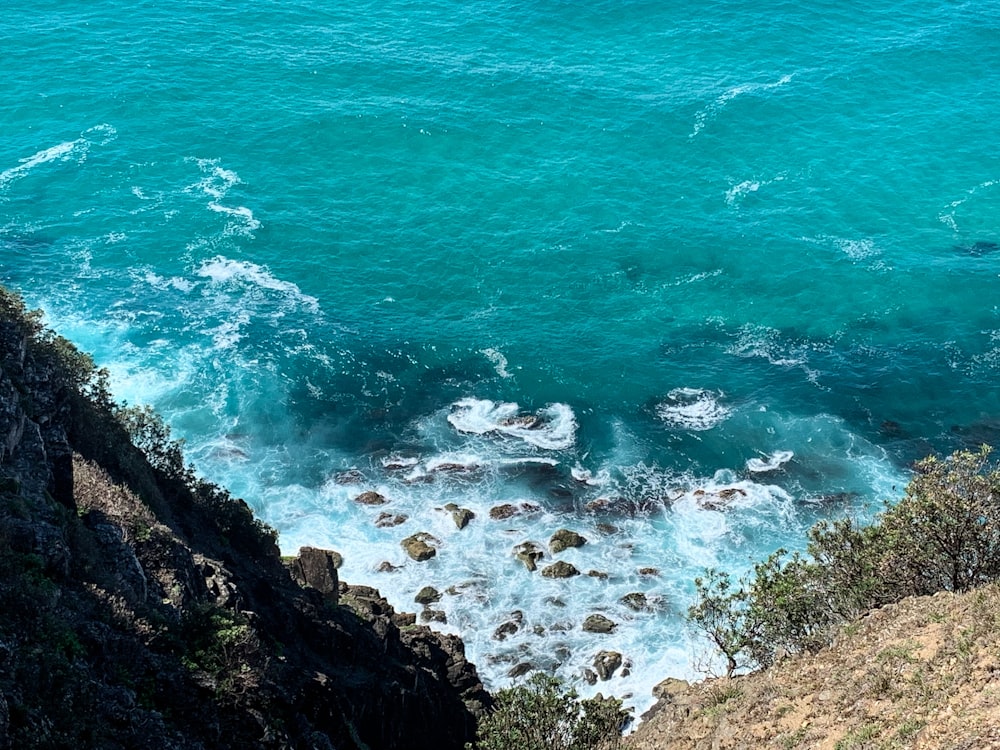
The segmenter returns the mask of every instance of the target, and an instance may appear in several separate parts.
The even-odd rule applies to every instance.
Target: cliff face
[[[14,299],[0,292],[0,748],[60,747],[211,748],[460,748],[474,737],[475,717],[490,702],[458,638],[437,634],[390,607],[373,589],[347,586],[338,580],[335,553],[306,549],[294,560],[281,560],[272,532],[254,520],[246,505],[180,467],[156,420],[137,412],[128,431],[84,359],[62,341],[41,331]],[[129,434],[142,436],[143,452],[133,445]]]

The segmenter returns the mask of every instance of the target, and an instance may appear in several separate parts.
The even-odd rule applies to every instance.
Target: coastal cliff
[[[395,612],[375,590],[339,582],[337,553],[307,548],[293,559],[281,559],[274,532],[256,520],[244,502],[193,475],[161,422],[149,412],[115,406],[102,377],[87,357],[44,328],[16,297],[0,289],[0,749],[41,747],[160,748],[460,748],[474,738],[476,718],[491,702],[459,640],[416,624],[414,615]]]

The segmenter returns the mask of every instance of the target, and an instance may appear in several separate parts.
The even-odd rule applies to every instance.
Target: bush
[[[697,601],[688,610],[688,622],[705,635],[725,659],[729,677],[737,670],[769,666],[780,652],[814,651],[829,642],[838,625],[864,612],[915,595],[929,595],[941,590],[960,592],[1000,579],[1000,471],[988,461],[992,450],[984,445],[978,452],[958,451],[946,459],[930,457],[915,465],[916,474],[898,504],[885,509],[871,526],[863,528],[848,520],[818,523],[808,534],[807,557],[779,550],[754,568],[752,575],[735,580],[727,573],[712,569],[695,581]]]
[[[476,750],[584,750],[620,747],[622,731],[630,721],[630,716],[617,699],[600,697],[580,700],[574,690],[565,688],[560,679],[536,672],[525,684],[501,690],[496,695],[493,710],[480,722],[477,733]]]

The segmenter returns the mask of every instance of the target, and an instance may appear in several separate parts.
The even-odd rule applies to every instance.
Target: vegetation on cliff
[[[335,553],[306,549],[290,561],[280,559],[275,532],[256,520],[245,503],[195,475],[164,424],[149,411],[115,404],[104,373],[68,342],[43,328],[40,313],[28,311],[17,296],[0,289],[0,750],[15,748],[461,748],[475,737],[476,717],[492,702],[465,656],[461,640],[416,625],[414,616],[395,612],[374,590],[342,584],[337,577]]]
[[[752,575],[735,582],[728,573],[712,570],[696,581],[698,600],[689,610],[689,620],[706,635],[726,659],[728,677],[742,669],[770,666],[779,655],[813,651],[829,643],[838,626],[876,608],[913,596],[929,595],[941,591],[962,592],[1000,579],[1000,471],[990,460],[991,450],[984,445],[978,452],[960,451],[943,460],[932,456],[915,464],[915,475],[898,504],[887,507],[872,525],[860,526],[848,519],[819,524],[809,531],[807,555],[789,555],[781,549],[755,567]]]

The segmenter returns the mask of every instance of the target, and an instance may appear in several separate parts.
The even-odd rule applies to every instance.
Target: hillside
[[[415,624],[414,615],[394,612],[375,590],[339,582],[337,553],[305,548],[296,559],[281,559],[273,531],[255,520],[244,502],[193,475],[163,424],[148,411],[118,407],[91,361],[40,325],[38,315],[26,312],[18,298],[0,289],[0,750],[32,748],[460,748],[474,736],[476,717],[491,703],[458,639]]]
[[[632,750],[730,750],[758,748],[843,750],[968,749],[1000,748],[1000,585],[993,584],[960,595],[944,592],[931,596],[909,598],[877,610],[840,629],[833,644],[812,655],[803,654],[781,660],[767,670],[742,677],[711,680],[690,686],[679,681],[667,681],[660,686],[660,699],[625,745]]]

